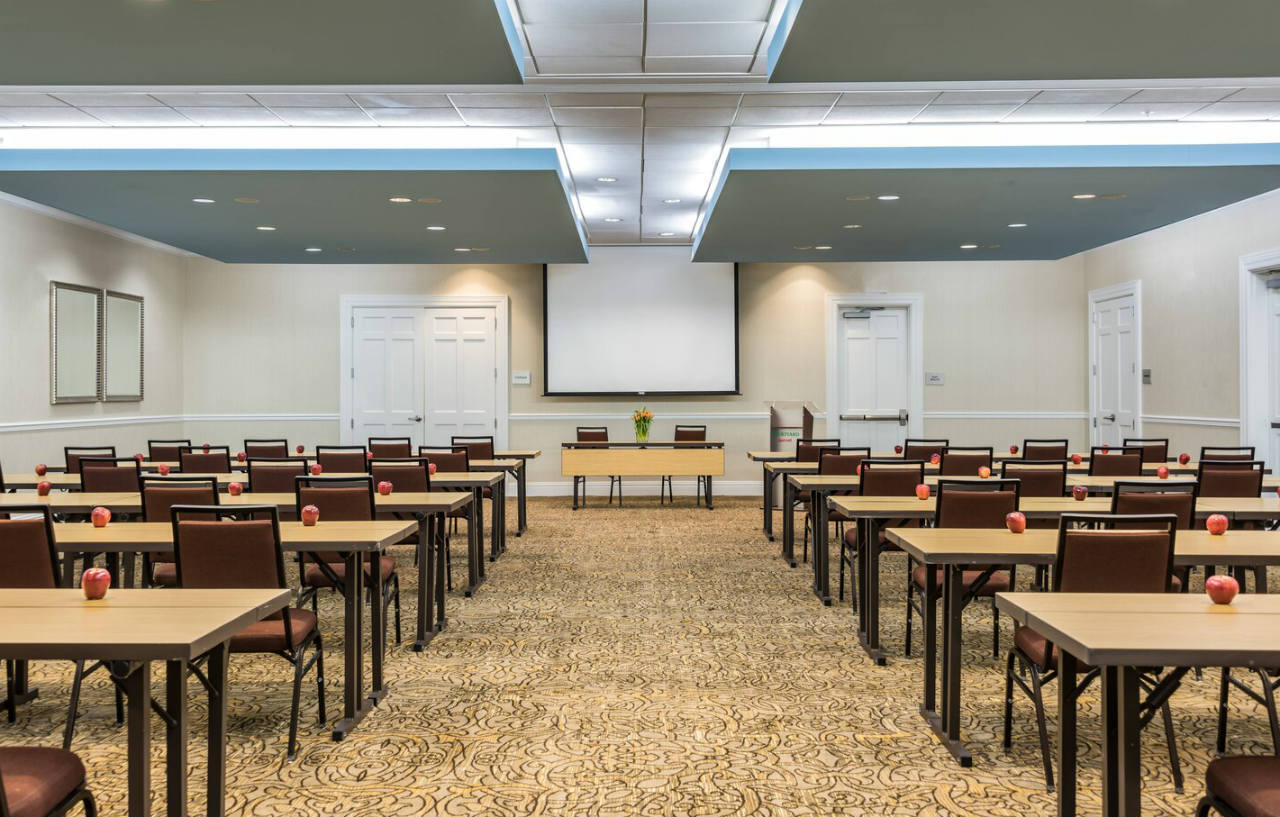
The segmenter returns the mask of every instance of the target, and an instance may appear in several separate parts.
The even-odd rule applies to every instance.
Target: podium
[[[805,401],[774,401],[768,403],[770,414],[770,452],[793,451],[797,440],[812,438],[814,417],[817,409],[812,403]]]

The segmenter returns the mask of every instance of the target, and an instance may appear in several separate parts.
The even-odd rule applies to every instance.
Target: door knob
[[[1108,415],[1104,415],[1102,419],[1109,422],[1113,422],[1117,419],[1115,414],[1110,414]]]
[[[424,419],[423,418],[422,416],[413,416],[409,418],[409,419],[415,422],[420,422]]]

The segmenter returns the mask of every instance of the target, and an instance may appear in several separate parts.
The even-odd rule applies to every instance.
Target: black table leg
[[[435,550],[436,565],[435,578],[435,597],[437,605],[435,627],[437,631],[442,631],[447,625],[446,610],[446,588],[447,570],[445,532],[448,521],[446,514],[440,513],[434,517],[433,545]]]
[[[923,697],[921,712],[930,723],[939,718],[937,707],[937,660],[938,656],[937,641],[937,604],[933,600],[938,597],[937,571],[934,565],[926,565],[926,572],[924,612],[922,618],[924,640]]]
[[[365,702],[363,688],[364,673],[362,655],[363,619],[363,554],[349,551],[345,556],[344,613],[344,688],[343,695],[344,717],[334,725],[333,736],[334,741],[341,741],[354,729],[367,713],[368,709]]]
[[[132,817],[151,817],[151,787],[150,688],[150,662],[143,661],[138,663],[116,662],[111,667],[112,676],[122,684],[127,700],[127,725],[128,757],[127,766],[128,814]]]
[[[483,488],[475,488],[473,503],[475,507],[477,529],[476,533],[477,537],[477,567],[481,583],[486,579],[486,569],[484,552],[485,546],[484,519],[484,493]]]
[[[227,720],[227,703],[229,643],[225,642],[210,651],[207,666],[207,672],[210,689],[208,732],[207,811],[209,817],[221,817],[225,812]]]
[[[963,651],[962,616],[963,606],[963,570],[955,565],[949,564],[945,566],[943,593],[944,616],[943,625],[943,680],[940,719],[931,723],[935,732],[948,750],[962,767],[970,767],[973,759],[960,740],[960,714],[961,674]]]
[[[1074,817],[1076,810],[1077,770],[1077,710],[1074,689],[1076,684],[1077,662],[1074,656],[1060,649],[1058,682],[1059,716],[1057,799],[1059,817]]]
[[[369,586],[370,604],[371,656],[371,692],[368,702],[368,706],[376,706],[386,695],[383,669],[386,649],[386,625],[383,601],[384,587],[381,577],[380,562],[381,552],[368,553],[370,575],[366,580]],[[361,563],[365,563],[366,559],[362,556]]]
[[[421,515],[418,521],[418,541],[417,545],[418,563],[418,578],[416,624],[415,640],[413,646],[414,651],[421,651],[436,633],[435,609],[436,603],[435,594],[436,590],[435,561],[436,556],[435,527],[435,514]]]
[[[794,554],[794,508],[795,502],[794,489],[789,480],[784,478],[783,489],[783,530],[782,535],[783,541],[782,550],[783,558],[794,568],[797,564],[796,558]]]
[[[764,530],[769,541],[775,541],[773,529],[774,493],[774,482],[776,478],[776,473],[770,470],[766,464],[762,464],[763,475],[763,512]]]
[[[828,528],[829,512],[827,506],[827,495],[825,491],[811,491],[811,501],[810,506],[813,519],[814,537],[813,563],[814,577],[813,589],[824,605],[830,606],[832,602],[829,577]]]
[[[579,507],[578,490],[579,478],[576,476],[572,476],[572,487],[573,495],[572,510],[576,511]],[[584,487],[584,495],[585,493],[585,485]]]
[[[521,460],[515,472],[517,487],[518,506],[517,511],[517,537],[521,536],[527,528],[527,484],[526,479],[527,461]]]
[[[166,664],[166,695],[165,699],[166,725],[166,782],[168,814],[180,816],[187,814],[188,793],[187,789],[188,761],[188,721],[186,705],[188,664],[183,660],[168,660]]]
[[[505,501],[500,483],[492,487],[491,491],[492,503],[492,509],[489,562],[495,562],[503,550],[503,539],[505,535],[503,505]]]
[[[1140,691],[1137,670],[1132,667],[1103,666],[1101,670],[1103,719],[1105,732],[1103,743],[1103,817],[1137,817],[1140,813],[1140,737],[1138,711]]]
[[[480,512],[479,508],[480,502],[473,491],[472,500],[469,507],[468,526],[468,585],[464,591],[464,596],[471,597],[484,580],[482,572],[483,552]]]
[[[858,526],[864,533],[861,547],[863,570],[861,601],[863,616],[863,628],[860,634],[860,642],[864,649],[877,665],[884,665],[888,662],[880,647],[879,618],[879,566],[880,551],[879,542],[880,519],[864,519]]]
[[[710,474],[705,477],[705,490],[706,506],[708,510],[714,510],[713,493],[713,478]]]

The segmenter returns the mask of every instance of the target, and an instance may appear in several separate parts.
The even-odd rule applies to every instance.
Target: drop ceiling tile
[[[638,126],[642,125],[644,109],[640,107],[557,107],[552,109],[556,125],[585,126]]]
[[[746,126],[793,125],[819,125],[830,110],[826,107],[805,108],[799,107],[758,108],[740,108],[734,124]]]
[[[845,92],[837,103],[838,107],[863,105],[876,106],[905,105],[926,105],[935,100],[939,93],[932,91],[887,91],[883,92]]]
[[[640,74],[642,64],[638,52],[635,56],[617,57],[541,57],[537,60],[539,76],[553,75],[598,74]]]
[[[459,107],[459,111],[468,126],[496,126],[500,127],[552,125],[550,110],[544,108],[467,108]]]
[[[80,109],[109,125],[120,126],[193,126],[196,124],[175,110],[165,107],[140,107],[136,108],[118,107],[84,107]]]
[[[640,55],[643,37],[643,27],[639,24],[589,24],[568,23],[525,25],[525,31],[531,51],[538,62],[547,57],[612,57]]]
[[[1061,89],[1040,91],[1031,101],[1037,104],[1055,104],[1120,103],[1135,93],[1140,89],[1132,88],[1097,88],[1093,89]]]
[[[454,127],[465,125],[463,119],[453,107],[445,108],[435,107],[431,108],[366,108],[367,115],[380,125],[389,126]]]
[[[356,107],[342,108],[285,107],[272,110],[287,124],[298,126],[370,126],[373,122],[363,111]]]
[[[1103,102],[1091,103],[1062,103],[1040,104],[1033,102],[1022,106],[1009,114],[1003,121],[1008,122],[1085,122],[1095,118],[1110,108],[1111,104]]]
[[[765,27],[763,22],[657,23],[650,21],[648,28],[646,46],[648,56],[709,56],[755,54]]]
[[[34,127],[93,126],[103,126],[101,121],[76,108],[65,106],[63,107],[10,107],[0,109],[0,114],[7,120],[18,125]]]
[[[1238,90],[1234,88],[1159,88],[1141,90],[1125,101],[1134,103],[1143,102],[1156,102],[1175,103],[1198,102],[1204,103],[1217,101]]]
[[[840,95],[836,93],[762,93],[754,94],[750,93],[743,95],[741,106],[745,108],[762,107],[767,108],[792,107],[829,108],[835,104]]]
[[[1280,85],[1275,86],[1266,86],[1242,89],[1228,97],[1223,101],[1280,101]],[[0,104],[4,104],[1,100]]]
[[[587,23],[640,23],[643,19],[644,0],[592,0],[585,2],[578,0],[519,0],[520,17],[525,24],[568,22]]]
[[[752,21],[767,22],[772,0],[700,0],[693,2],[686,0],[648,0],[648,17],[651,23],[719,21]]]
[[[1205,105],[1200,102],[1170,103],[1148,102],[1127,102],[1113,106],[1093,119],[1093,121],[1160,121],[1181,119]]]
[[[977,91],[950,91],[939,94],[933,104],[948,105],[995,105],[1020,103],[1025,102],[1035,95],[1036,91],[1020,90],[979,90]]]
[[[564,147],[565,158],[575,175],[613,176],[623,181],[638,176],[642,154],[640,144],[613,145],[569,144]]]
[[[148,94],[142,93],[118,93],[104,92],[102,93],[55,93],[55,97],[71,105],[82,108],[91,107],[163,107],[163,103]]]
[[[65,103],[48,94],[16,92],[18,93],[0,93],[0,107],[21,107],[25,108],[36,107],[66,107]]]
[[[611,127],[579,127],[565,126],[558,129],[561,138],[565,144],[640,144],[642,137],[641,128]]]
[[[178,107],[174,109],[197,124],[204,126],[281,126],[285,123],[269,110],[259,106],[253,107]]]
[[[323,93],[256,93],[252,95],[259,103],[272,108],[321,108],[332,109],[348,107],[355,107],[355,103],[345,94]]]
[[[686,94],[652,93],[645,96],[645,108],[676,108],[727,107],[736,108],[742,95],[737,93],[696,93]]]
[[[152,94],[155,99],[164,104],[175,108],[184,107],[194,108],[207,107],[250,108],[259,107],[257,102],[248,94],[244,93],[200,92],[167,92]]]
[[[838,106],[832,109],[823,121],[823,125],[848,124],[901,124],[908,123],[924,109],[925,105],[917,104],[915,105],[872,105]]]
[[[447,95],[458,108],[514,108],[527,107],[544,108],[546,104],[546,98],[544,94],[536,92],[525,93],[451,93]]]
[[[651,144],[656,145],[694,144],[709,145],[713,144],[718,145],[722,144],[728,133],[728,128],[724,127],[645,127],[644,132],[646,148]]]
[[[646,108],[645,123],[650,126],[687,126],[728,125],[733,122],[737,109],[730,107],[709,107],[705,108]]]
[[[627,107],[644,106],[644,93],[596,93],[584,92],[582,93],[553,93],[546,96],[553,107],[603,106],[612,107]]]
[[[744,74],[749,71],[754,58],[751,54],[732,56],[650,56],[645,61],[646,74]]]
[[[953,122],[994,122],[1002,120],[1018,107],[1017,104],[963,105],[935,105],[928,105],[913,121],[918,123]]]
[[[1208,105],[1185,117],[1185,121],[1250,121],[1271,119],[1280,116],[1280,101],[1265,102],[1261,101],[1223,101]]]
[[[350,95],[362,108],[445,108],[452,107],[447,94],[439,93],[363,93]]]

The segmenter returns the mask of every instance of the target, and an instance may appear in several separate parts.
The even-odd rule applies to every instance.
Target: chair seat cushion
[[[1280,813],[1280,756],[1234,756],[1214,759],[1209,763],[1206,773],[1206,787],[1208,792],[1226,803],[1243,817],[1277,817]]]
[[[313,562],[306,566],[304,573],[304,584],[309,587],[332,587],[333,583],[321,568]],[[392,557],[383,556],[379,558],[381,580],[385,583],[395,571],[396,563]],[[328,567],[335,575],[339,582],[345,582],[345,573],[346,563],[328,563]],[[365,560],[365,580],[370,577],[369,563]]]
[[[1057,668],[1060,652],[1057,646],[1053,646],[1052,663],[1046,665],[1045,656],[1048,645],[1048,640],[1028,626],[1019,626],[1015,631],[1014,645],[1031,662],[1041,667],[1048,666]],[[1077,668],[1079,672],[1087,672],[1094,667],[1078,661]]]
[[[1010,577],[1008,571],[998,570],[989,576],[984,584],[975,593],[979,596],[991,596],[999,592],[1007,592],[1010,588]],[[985,571],[981,570],[963,570],[962,582],[965,589],[969,590]],[[912,579],[917,587],[924,588],[927,577],[926,566],[920,564],[912,571]],[[944,568],[936,567],[936,586],[941,589],[944,578]]]
[[[172,562],[160,562],[153,565],[153,583],[164,587],[177,587],[176,563]]]
[[[856,549],[860,545],[858,531],[856,525],[849,525],[844,532],[844,542],[850,547]]]
[[[85,767],[75,754],[57,748],[24,746],[0,747],[0,770],[3,776],[3,791],[11,814],[15,817],[42,817],[50,813],[77,788],[84,785],[86,776]]]
[[[248,626],[233,636],[230,643],[230,652],[235,653],[251,653],[274,652],[287,649],[284,618],[275,618],[257,622]],[[318,627],[316,615],[310,610],[295,608],[289,611],[289,623],[292,634],[292,643],[296,647]]]

